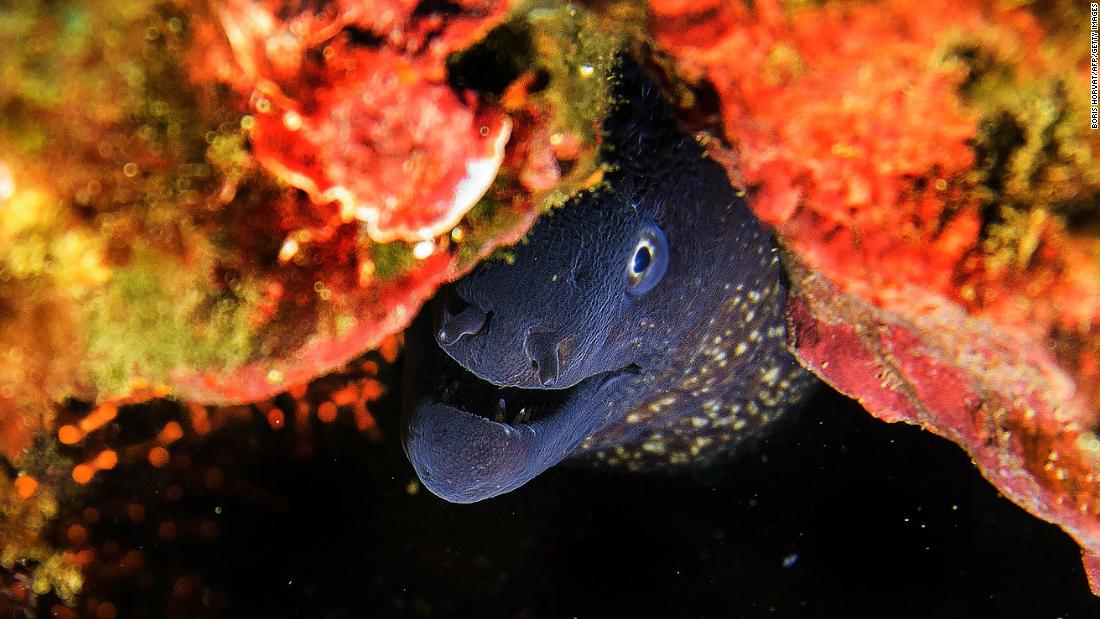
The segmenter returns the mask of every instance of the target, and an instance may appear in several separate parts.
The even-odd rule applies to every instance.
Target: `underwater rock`
[[[238,1],[222,11],[221,22],[240,72],[225,75],[212,66],[197,77],[223,79],[250,97],[248,136],[257,163],[276,178],[308,193],[312,207],[294,201],[278,222],[285,233],[277,260],[288,268],[267,274],[267,289],[276,291],[252,337],[250,360],[229,366],[177,365],[165,381],[172,392],[201,402],[242,402],[258,400],[331,371],[404,327],[439,286],[460,276],[496,247],[516,243],[542,210],[601,180],[595,125],[607,103],[605,76],[626,28],[637,27],[641,13],[607,31],[588,14],[565,5],[517,6],[507,15],[501,2],[466,2],[456,11],[419,11],[410,3],[368,10],[353,2],[290,15],[262,4]]]
[[[915,422],[961,445],[1000,491],[1034,514],[1063,527],[1081,543],[1087,557],[1100,547],[1100,512],[1096,484],[1100,476],[1096,437],[1100,407],[1100,253],[1096,242],[1100,217],[1100,134],[1088,131],[1084,74],[1088,55],[1077,29],[1087,21],[1083,5],[1062,2],[1034,8],[995,3],[912,2],[792,4],[722,2],[654,1],[656,41],[682,64],[681,74],[716,90],[726,137],[736,145],[752,208],[774,227],[796,261],[791,315],[796,353],[814,372],[885,420]]]
[[[1004,495],[1037,517],[1062,526],[1082,547],[1086,568],[1095,589],[1097,573],[1091,564],[1100,553],[1100,450],[1095,411],[1089,409],[1072,378],[1049,353],[1027,339],[1002,332],[990,321],[972,317],[956,304],[920,289],[902,292],[886,307],[876,306],[851,293],[842,293],[822,276],[795,264],[790,315],[793,347],[801,361],[833,387],[856,400],[880,420],[916,424],[963,447],[987,479]]]
[[[478,40],[503,18],[505,2],[468,2],[453,16],[414,14],[417,2],[393,2],[320,4],[282,18],[288,7],[238,0],[220,8],[220,18],[241,75],[235,84],[250,93],[254,117],[250,139],[257,162],[275,177],[306,192],[317,205],[336,204],[342,222],[360,221],[373,242],[424,241],[449,232],[486,192],[499,171],[512,123],[500,108],[467,93],[462,97],[447,85],[446,58]]]
[[[52,404],[70,396],[100,401],[144,391],[204,402],[247,402],[262,399],[333,370],[403,328],[438,285],[455,279],[499,246],[516,242],[542,209],[601,179],[594,127],[606,100],[603,76],[623,33],[605,32],[589,13],[552,4],[506,11],[505,3],[477,1],[428,5],[407,2],[341,3],[232,2],[214,7],[202,2],[162,3],[133,11],[77,1],[67,18],[44,4],[28,4],[13,24],[38,23],[37,30],[0,30],[11,48],[25,51],[5,59],[11,86],[0,92],[0,106],[10,112],[0,130],[1,268],[13,280],[3,294],[3,332],[52,334],[9,350],[0,377],[3,424],[16,428],[0,447],[15,459],[35,432],[52,431]],[[642,13],[614,26],[640,28]],[[54,81],[70,84],[65,90],[46,86]]]

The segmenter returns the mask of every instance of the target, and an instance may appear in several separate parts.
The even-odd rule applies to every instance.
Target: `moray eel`
[[[511,491],[562,460],[583,458],[636,470],[712,459],[763,427],[800,399],[813,381],[786,350],[785,287],[776,243],[732,187],[725,173],[676,122],[654,83],[634,64],[626,61],[614,78],[615,103],[605,120],[602,154],[610,170],[605,188],[582,193],[538,221],[523,242],[512,249],[512,259],[485,262],[441,295],[436,308],[424,311],[408,334],[403,440],[405,450],[424,486],[447,501],[469,503]]]

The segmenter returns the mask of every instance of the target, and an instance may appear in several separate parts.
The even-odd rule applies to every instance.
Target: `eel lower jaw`
[[[468,375],[467,379],[478,380],[482,391],[496,389],[528,402],[535,410],[533,416],[524,419],[523,405],[512,416],[512,423],[494,420],[502,417],[494,410],[488,417],[473,413],[454,400],[454,393],[447,396],[450,403],[421,399],[408,411],[404,426],[404,448],[420,480],[429,491],[450,502],[470,503],[493,497],[515,489],[572,454],[584,440],[610,423],[619,384],[639,371],[634,367],[593,375],[568,389],[552,390],[526,389],[502,389]],[[550,406],[538,406],[540,399]]]

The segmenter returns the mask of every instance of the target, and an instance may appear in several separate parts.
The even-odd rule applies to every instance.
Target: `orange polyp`
[[[73,445],[80,441],[85,435],[85,433],[75,426],[68,424],[61,427],[58,431],[58,438],[61,443],[67,445]]]
[[[22,499],[27,499],[31,497],[36,493],[38,486],[38,482],[34,477],[27,475],[19,475],[14,482],[17,495]]]
[[[99,511],[92,507],[87,507],[83,510],[82,515],[85,521],[93,524],[99,521],[100,516]]]
[[[72,479],[79,484],[85,484],[89,482],[94,475],[96,469],[92,465],[82,463],[75,466],[72,472]]]
[[[115,451],[108,449],[99,453],[95,458],[92,465],[97,469],[102,470],[107,470],[112,469],[118,464],[118,457]]]
[[[98,605],[95,610],[95,615],[96,619],[115,619],[117,615],[117,609],[112,603],[104,601]]]
[[[284,426],[285,420],[285,415],[279,408],[274,408],[268,411],[266,416],[269,424],[274,430],[280,430]]]
[[[25,583],[16,581],[6,586],[6,593],[13,599],[19,601],[20,603],[24,603],[29,599],[30,589]]]
[[[80,484],[89,482],[97,471],[113,469],[118,464],[118,456],[116,452],[110,449],[105,449],[87,462],[76,465],[72,472],[72,476],[73,480]]]
[[[375,426],[376,422],[373,416],[362,402],[359,402],[353,409],[357,428],[360,430],[366,430]]]
[[[117,415],[117,406],[113,403],[105,403],[94,410],[79,422],[80,429],[85,433],[93,431],[113,420]]]
[[[363,397],[367,400],[370,401],[377,399],[384,393],[384,388],[377,380],[369,379],[363,382],[362,393]]]
[[[69,526],[66,530],[66,536],[71,543],[76,546],[84,546],[88,540],[87,528],[79,524],[75,523]]]
[[[386,338],[379,346],[379,353],[386,362],[391,364],[395,362],[399,351],[400,343],[397,336],[395,335]]]
[[[357,390],[354,385],[350,385],[331,394],[331,398],[336,406],[346,406],[355,403],[358,398]]]
[[[139,522],[143,521],[146,515],[146,510],[140,503],[132,503],[127,506],[127,515],[132,522]]]
[[[317,418],[324,423],[330,423],[336,420],[338,410],[335,404],[331,401],[325,401],[317,408]]]
[[[183,437],[183,430],[179,423],[175,421],[170,421],[161,430],[157,437],[157,441],[163,445],[168,445],[178,440]]]
[[[78,551],[65,551],[62,553],[64,558],[69,562],[79,567],[84,568],[96,558],[93,550],[89,548],[84,548]]]
[[[211,430],[211,425],[209,420],[209,416],[205,408],[201,405],[193,403],[189,405],[190,422],[192,428],[196,434],[203,435],[207,433]]]
[[[294,399],[299,400],[305,397],[307,393],[308,389],[308,383],[303,383],[293,387],[288,390],[288,392]]]
[[[161,446],[156,446],[151,449],[148,454],[148,460],[151,465],[157,468],[162,468],[169,463],[170,457],[168,450]]]
[[[129,550],[119,561],[119,566],[125,569],[136,569],[141,568],[144,564],[144,554],[139,550]]]

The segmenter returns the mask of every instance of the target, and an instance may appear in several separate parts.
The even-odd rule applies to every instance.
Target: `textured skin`
[[[554,405],[528,422],[498,423],[462,405],[441,403],[430,379],[451,363],[430,346],[411,346],[408,408],[404,425],[405,449],[426,488],[449,501],[472,502],[512,490],[563,459],[584,457],[636,469],[698,461],[720,453],[768,423],[797,400],[813,382],[786,350],[785,291],[776,244],[731,186],[724,172],[671,118],[657,90],[639,70],[627,62],[618,79],[616,105],[605,122],[605,157],[614,167],[606,188],[581,195],[539,221],[514,251],[514,261],[485,263],[455,285],[453,293],[473,310],[458,317],[445,311],[442,324],[464,323],[466,334],[435,339],[451,359],[474,374],[461,379],[543,391]],[[668,271],[653,289],[639,296],[629,290],[628,268],[641,228],[654,224],[664,231],[669,243]],[[545,369],[556,351],[556,367],[549,386]]]

